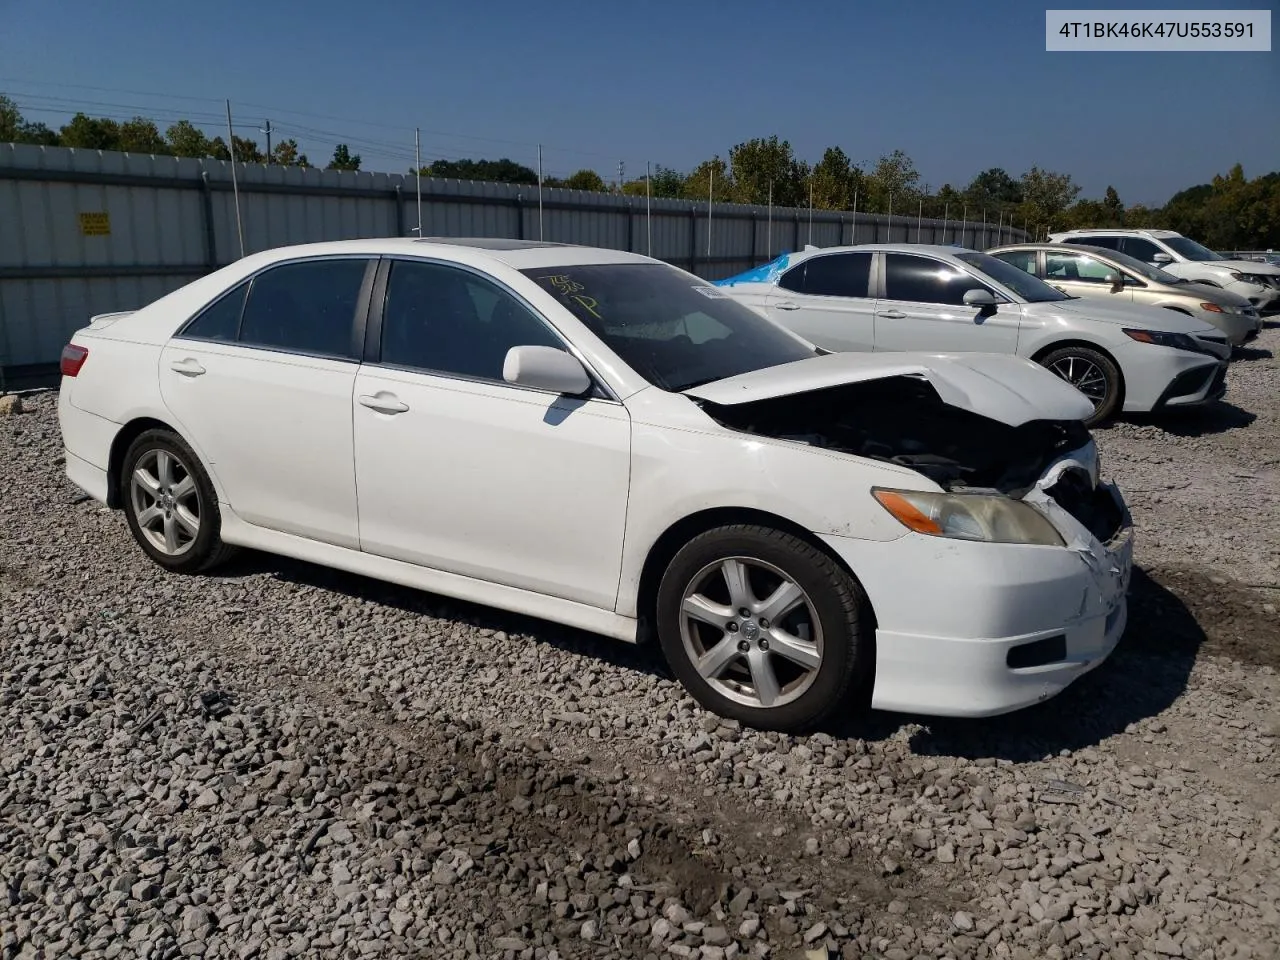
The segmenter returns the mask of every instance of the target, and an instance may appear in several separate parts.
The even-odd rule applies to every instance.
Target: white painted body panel
[[[1056,691],[1107,653],[1124,624],[1115,620],[1117,586],[1071,548],[1004,547],[911,534],[871,498],[873,485],[936,492],[938,485],[906,467],[722,428],[688,396],[651,387],[517,267],[557,263],[643,261],[639,256],[576,247],[502,252],[385,239],[316,245],[304,251],[431,256],[481,269],[519,293],[571,343],[616,399],[571,402],[536,390],[171,338],[182,323],[217,294],[267,264],[299,253],[288,248],[249,257],[125,317],[74,335],[90,355],[78,378],[64,378],[59,408],[70,479],[104,502],[112,445],[145,418],[169,425],[190,443],[211,475],[221,503],[223,540],[633,641],[637,638],[638,597],[645,561],[665,531],[703,511],[734,509],[780,518],[818,536],[862,580],[877,616],[881,654],[875,703],[890,709],[973,715],[1010,710]],[[937,373],[940,392],[1013,421],[1063,412],[1059,381],[1036,397],[1039,367],[982,357],[919,358],[852,356],[820,358],[710,385],[695,391],[727,403],[878,376]],[[1073,663],[1034,681],[1003,666],[1003,651],[1020,638],[1068,630]],[[390,415],[361,404],[360,397],[391,394],[408,408]],[[195,359],[206,372],[192,378],[171,370],[170,363]],[[1098,625],[1107,604],[1113,617],[1107,630]]]
[[[385,413],[357,404],[354,408],[356,481],[359,491],[360,542],[366,552],[609,609],[616,603],[631,462],[630,421],[625,406],[606,400],[577,401],[538,391],[386,368],[366,367],[356,379],[356,395],[395,398],[409,407],[401,413]]]
[[[351,401],[357,363],[287,354],[273,351],[176,339],[161,352],[158,371],[163,404],[181,434],[200,438],[200,450],[206,469],[218,474],[226,501],[249,523],[346,547],[359,547],[353,455]],[[206,372],[196,376],[176,371],[174,364],[195,363]]]

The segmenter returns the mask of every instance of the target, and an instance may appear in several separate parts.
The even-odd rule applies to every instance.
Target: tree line
[[[1160,207],[1125,204],[1110,185],[1101,200],[1080,198],[1081,188],[1070,175],[1034,166],[1016,177],[1001,168],[986,169],[962,187],[945,183],[935,190],[923,181],[910,156],[894,149],[865,169],[838,147],[829,147],[813,165],[796,157],[789,141],[775,136],[747,140],[685,172],[660,165],[630,180],[607,182],[595,170],[583,169],[565,178],[542,177],[543,186],[632,195],[763,205],[863,212],[1010,224],[1041,238],[1049,231],[1083,227],[1156,227],[1176,230],[1217,249],[1259,249],[1280,246],[1280,170],[1247,180],[1239,163],[1209,183],[1185,188]],[[231,158],[226,141],[182,119],[161,132],[152,120],[140,116],[124,122],[78,113],[58,130],[25,120],[12,101],[0,94],[0,142],[17,142],[186,157]],[[437,160],[417,170],[423,176],[536,185],[538,171],[508,158]],[[237,161],[311,167],[295,139],[282,139],[265,152],[254,139],[233,137]],[[325,169],[360,170],[361,157],[338,143]]]

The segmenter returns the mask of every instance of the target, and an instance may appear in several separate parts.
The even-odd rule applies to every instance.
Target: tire
[[[143,432],[130,445],[123,459],[120,479],[124,511],[130,531],[141,548],[153,562],[172,572],[195,573],[211,569],[227,560],[236,550],[220,540],[220,515],[213,485],[195,453],[181,437],[169,430],[154,429]]]
[[[855,685],[870,684],[874,662],[869,604],[860,586],[827,555],[794,535],[758,525],[733,525],[704,532],[685,545],[670,562],[658,589],[656,617],[660,646],[673,673],[703,708],[751,727],[797,733],[812,729],[842,707],[850,706]],[[783,597],[775,592],[786,580],[792,608],[774,624],[767,615],[766,602]],[[734,598],[752,612],[745,618],[731,606]],[[730,578],[746,585],[730,591]],[[699,617],[685,613],[696,607]]]
[[[1079,389],[1094,404],[1094,413],[1083,421],[1087,427],[1093,427],[1110,419],[1120,407],[1123,393],[1122,377],[1118,367],[1110,357],[1096,349],[1080,346],[1065,346],[1052,351],[1038,360],[1040,364]]]

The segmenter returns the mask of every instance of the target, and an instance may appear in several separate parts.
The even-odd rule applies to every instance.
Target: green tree
[[[1118,225],[1124,222],[1124,206],[1119,197],[1118,193],[1112,185],[1107,186],[1102,204],[1107,213],[1108,219],[1113,223]]]
[[[996,167],[983,171],[974,177],[964,191],[967,201],[976,208],[986,207],[993,210],[1015,206],[1023,201],[1023,188],[1021,183],[1013,178],[1002,168]]]
[[[848,210],[851,206],[855,192],[860,192],[862,185],[862,171],[854,165],[840,147],[827,147],[820,161],[811,170],[812,195],[815,208],[830,210]]]
[[[588,169],[580,169],[565,180],[563,185],[569,189],[597,192],[605,192],[607,188],[604,181],[596,171]]]
[[[85,149],[104,150],[121,150],[121,133],[120,126],[116,121],[105,118],[92,118],[79,111],[73,116],[72,120],[61,128],[59,135],[60,141],[63,146]]]
[[[717,187],[717,194],[737,202],[763,205],[769,201],[771,192],[774,206],[808,206],[808,165],[796,160],[790,143],[774,135],[767,139],[759,138],[735,145],[729,152],[729,175],[734,189],[722,191]]]
[[[235,148],[235,162],[240,163],[264,163],[266,158],[256,142],[252,140],[236,136],[233,140]],[[225,140],[219,136],[212,139],[209,143],[209,156],[223,161],[231,159]],[[357,155],[356,159],[357,165],[359,160]]]
[[[685,179],[682,186],[682,197],[689,199],[706,202],[714,180],[714,197],[719,198],[719,202],[727,202],[726,197],[733,197],[732,184],[727,163],[717,155],[713,159],[701,162]]]
[[[165,138],[169,152],[179,157],[203,158],[212,154],[211,142],[205,133],[196,127],[189,120],[181,120],[166,129]]]
[[[484,159],[439,160],[422,169],[423,175],[442,178],[494,182],[520,183],[534,185],[538,184],[538,176],[536,170],[506,158],[495,161]]]
[[[676,170],[656,164],[650,172],[649,195],[655,198],[679,198],[682,194],[685,177]],[[641,176],[624,184],[621,191],[625,194],[642,197],[646,195],[645,177]]]
[[[1041,169],[1036,165],[1022,175],[1023,200],[1016,209],[1015,216],[1020,221],[1024,219],[1031,225],[1032,230],[1042,232],[1047,228],[1056,228],[1064,219],[1064,213],[1082,189],[1072,180],[1071,176]]]
[[[270,157],[270,162],[283,166],[297,166],[308,167],[309,163],[305,154],[301,153],[296,139],[291,138],[280,141],[273,145]]]
[[[18,142],[46,146],[60,146],[60,139],[58,133],[50,128],[43,122],[36,122],[24,121],[18,132]]]
[[[119,149],[132,153],[160,155],[171,153],[169,146],[153,121],[143,117],[137,116],[119,126]]]
[[[864,210],[881,214],[889,211],[891,197],[894,211],[901,212],[914,209],[920,176],[911,159],[901,150],[894,150],[891,154],[881,157],[874,168],[866,177],[867,204]]]
[[[338,144],[335,148],[333,155],[326,169],[346,171],[359,171],[361,160],[360,154],[351,154],[346,144]]]
[[[7,96],[0,94],[0,142],[19,142],[19,132],[24,122],[23,118],[16,104]]]

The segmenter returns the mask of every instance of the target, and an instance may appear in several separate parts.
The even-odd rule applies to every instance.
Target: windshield
[[[1026,302],[1045,302],[1075,299],[1021,269],[995,257],[983,253],[971,252],[954,253],[955,258],[969,265],[1011,290]]]
[[[1181,256],[1193,261],[1206,261],[1221,260],[1225,258],[1200,244],[1188,238],[1180,236],[1161,238],[1162,242]]]
[[[653,384],[668,391],[681,391],[700,384],[816,356],[815,351],[744,305],[728,297],[722,290],[668,265],[655,262],[554,267],[523,270],[597,335],[627,364]]]
[[[1103,253],[1106,258],[1152,282],[1169,285],[1176,285],[1186,283],[1183,279],[1151,265],[1132,256],[1107,248]]]

